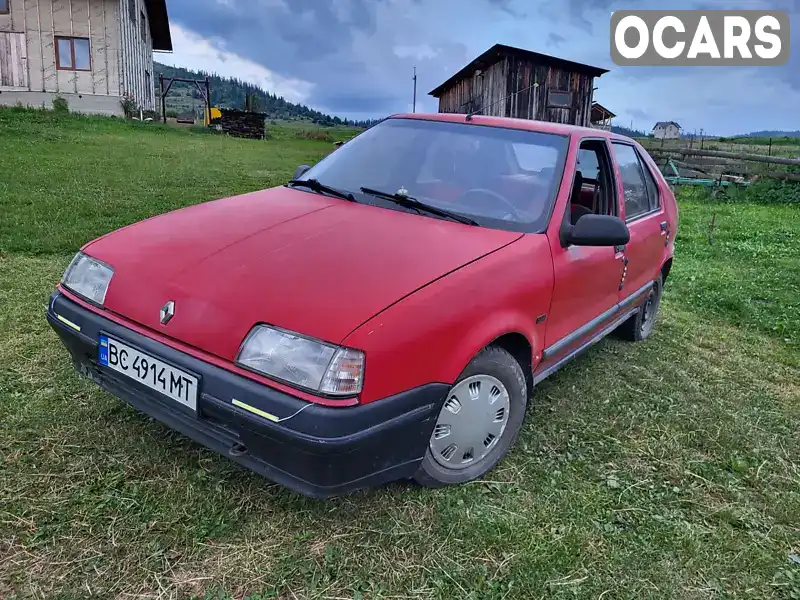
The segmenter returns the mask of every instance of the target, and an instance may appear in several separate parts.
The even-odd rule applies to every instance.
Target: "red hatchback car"
[[[48,319],[71,353],[78,371],[136,408],[214,450],[300,493],[325,497],[404,477],[432,487],[480,478],[508,452],[518,434],[533,386],[613,330],[634,341],[650,335],[673,257],[677,215],[676,200],[650,157],[635,141],[608,132],[542,122],[475,116],[435,114],[393,116],[348,142],[313,167],[300,167],[288,185],[182,209],[123,228],[87,244],[71,263],[49,304]]]

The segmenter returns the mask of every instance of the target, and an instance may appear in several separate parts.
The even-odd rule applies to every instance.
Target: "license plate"
[[[99,342],[99,363],[134,380],[147,387],[154,390],[195,411],[196,407],[198,388],[198,379],[190,374],[175,368],[153,357],[114,339],[101,335]]]

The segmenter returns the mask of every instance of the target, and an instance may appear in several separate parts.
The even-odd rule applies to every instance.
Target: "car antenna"
[[[538,82],[535,83],[528,87],[523,89],[518,90],[499,100],[485,107],[482,107],[474,111],[470,112],[466,115],[466,121],[471,121],[473,116],[479,114],[485,109],[490,108],[502,102],[504,102],[515,95],[526,91],[539,86]]]

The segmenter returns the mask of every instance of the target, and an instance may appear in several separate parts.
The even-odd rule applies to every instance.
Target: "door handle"
[[[614,246],[615,255],[616,254],[620,254],[624,252],[626,247],[625,245],[616,245],[618,246]]]
[[[660,223],[660,227],[661,231],[668,231],[669,227],[668,226],[668,222],[666,221],[664,221]]]

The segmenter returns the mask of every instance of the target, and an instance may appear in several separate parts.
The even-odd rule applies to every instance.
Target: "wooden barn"
[[[484,115],[509,117],[539,120],[584,126],[590,126],[594,84],[594,78],[606,73],[604,69],[518,48],[496,44],[428,94],[439,99],[439,113],[464,113],[479,112]]]

